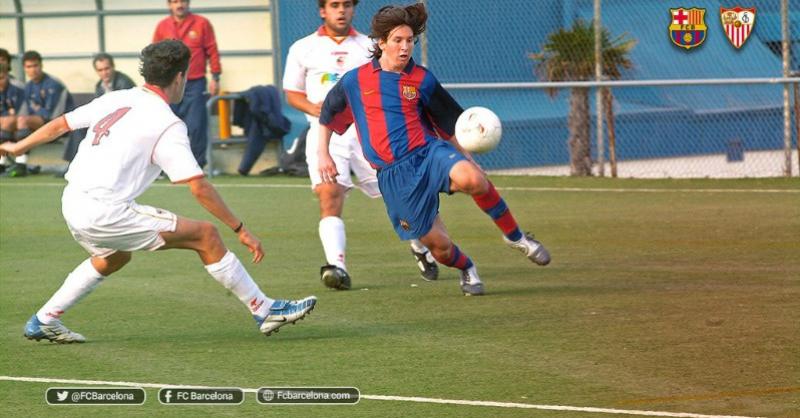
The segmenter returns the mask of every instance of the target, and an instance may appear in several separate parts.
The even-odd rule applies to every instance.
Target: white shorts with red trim
[[[375,171],[363,156],[362,148],[356,134],[355,126],[351,126],[343,135],[332,134],[329,151],[338,171],[337,182],[348,190],[357,186],[364,194],[372,198],[376,198],[381,196]],[[306,160],[313,189],[322,182],[318,168],[318,159],[317,154],[319,139],[319,121],[310,122],[310,128],[306,142]],[[351,171],[355,174],[357,183],[352,182]]]
[[[140,205],[133,201],[111,204],[93,199],[81,193],[70,193],[65,191],[62,197],[62,212],[68,227],[74,238],[87,252],[96,257],[106,257],[118,251],[135,251],[140,250],[155,251],[165,244],[160,232],[174,232],[177,225],[177,215],[166,210],[145,205]]]

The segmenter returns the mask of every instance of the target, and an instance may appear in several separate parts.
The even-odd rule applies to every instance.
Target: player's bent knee
[[[321,217],[334,216],[341,216],[344,202],[345,192],[343,187],[337,184],[323,184],[314,189],[319,199]]]
[[[461,161],[454,166],[451,172],[451,190],[457,191],[473,195],[486,193],[488,190],[488,181],[483,173],[477,166],[470,162],[466,161]]]
[[[331,200],[340,199],[344,197],[345,192],[344,187],[336,183],[331,184],[327,183],[317,185],[314,189],[314,191],[321,200]]]
[[[200,223],[200,241],[207,244],[214,244],[221,243],[222,239],[220,234],[216,226],[209,222],[204,221]]]
[[[121,269],[132,260],[132,256],[131,252],[123,251],[118,251],[106,257],[92,257],[92,265],[96,271],[104,276],[108,276]]]
[[[477,175],[472,178],[471,185],[471,193],[469,194],[476,195],[481,195],[487,193],[489,190],[489,185],[488,181],[484,175],[480,171]]]

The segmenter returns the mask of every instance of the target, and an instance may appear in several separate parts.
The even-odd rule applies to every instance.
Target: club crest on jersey
[[[399,221],[401,228],[406,231],[408,231],[410,230],[410,226],[408,222],[406,220],[402,219]]]
[[[752,32],[755,21],[756,7],[748,8],[737,6],[733,8],[720,7],[720,16],[724,31],[728,39],[733,46],[738,49],[746,42]]]
[[[188,36],[193,39],[198,37],[197,31],[191,30],[188,32]]]
[[[672,43],[688,50],[702,44],[706,37],[707,31],[707,26],[704,21],[705,9],[692,7],[693,8],[684,8],[670,9],[670,18],[669,32]]]
[[[417,90],[415,86],[402,86],[402,91],[403,97],[404,97],[409,100],[413,100],[417,98]]]

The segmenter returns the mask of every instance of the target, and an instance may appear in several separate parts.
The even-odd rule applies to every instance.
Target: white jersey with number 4
[[[163,170],[173,183],[184,182],[204,175],[191,152],[186,126],[172,111],[164,97],[146,87],[138,87],[108,93],[64,115],[70,130],[88,128],[87,135],[81,143],[78,152],[65,177],[68,182],[67,192],[84,195],[98,201],[111,204],[131,201],[143,193],[158,177]]]
[[[313,103],[321,103],[338,80],[348,71],[370,61],[370,49],[374,45],[369,37],[352,29],[347,37],[338,40],[327,35],[323,25],[317,31],[297,41],[290,47],[283,77],[283,90],[304,93],[309,101]],[[316,118],[306,114],[308,121],[314,121]]]

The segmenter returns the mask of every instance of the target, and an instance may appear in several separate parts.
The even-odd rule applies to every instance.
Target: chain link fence
[[[454,0],[426,0],[430,15],[427,33],[416,48],[415,59],[430,68],[464,107],[479,105],[493,109],[504,122],[504,137],[498,149],[477,157],[484,168],[501,173],[555,175],[576,174],[575,137],[589,150],[582,160],[590,169],[582,174],[614,174],[621,177],[749,177],[786,175],[785,123],[797,115],[794,84],[788,84],[790,116],[785,118],[782,45],[781,0],[753,0],[745,6],[754,10],[748,38],[737,48],[728,38],[721,9],[739,6],[735,1],[694,0],[691,7],[680,7],[658,0],[602,0],[599,17],[607,38],[602,49],[605,66],[602,79],[640,82],[646,85],[612,85],[602,115],[602,142],[598,142],[597,87],[541,83],[597,80],[594,70],[594,0],[500,0],[489,2]],[[284,54],[293,41],[307,34],[320,24],[315,1],[279,0],[281,45]],[[788,71],[800,72],[800,11],[788,0],[786,19],[790,36]],[[368,34],[370,17],[390,1],[361,1],[356,10],[355,27]],[[790,124],[791,174],[798,175],[797,124]],[[681,25],[677,45],[670,27],[677,20]],[[732,84],[709,84],[705,81],[740,79]],[[572,66],[573,70],[547,71],[548,66]],[[664,84],[661,80],[683,80]],[[702,39],[698,46],[685,47]]]

